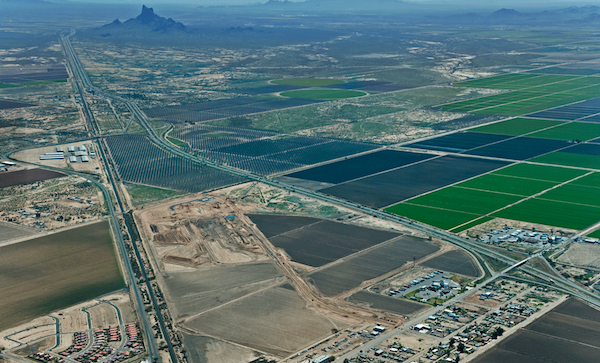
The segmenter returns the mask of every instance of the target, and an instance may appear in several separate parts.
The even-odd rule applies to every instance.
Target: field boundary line
[[[460,213],[468,214],[478,216],[480,215],[478,213],[468,212],[456,210],[445,208],[433,206],[431,206],[419,204],[407,202],[396,203],[398,204],[405,204],[413,206],[424,207],[433,209],[446,211]]]
[[[467,187],[462,186],[458,185],[456,185],[452,187],[468,190],[478,191],[482,192],[498,194],[511,196],[522,197],[527,197],[527,195],[514,194],[510,193],[502,192],[491,190],[482,189]]]

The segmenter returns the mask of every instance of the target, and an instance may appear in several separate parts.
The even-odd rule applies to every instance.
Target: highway
[[[133,291],[135,302],[141,318],[148,345],[149,354],[152,362],[160,360],[156,342],[152,334],[153,330],[144,309],[143,301],[130,260],[129,259],[114,207],[111,195],[102,183],[88,177],[86,177],[101,188],[105,196],[112,222],[113,230],[119,246],[128,277],[130,289]],[[80,94],[85,115],[90,125],[93,136],[99,138],[93,120],[79,82],[86,86],[91,84],[73,49],[67,36],[61,36],[61,43],[65,52],[68,57],[76,86]],[[178,362],[170,338],[170,334],[167,329],[152,287],[148,278],[145,265],[135,241],[131,243],[141,272],[146,285],[147,291],[156,313],[157,320],[163,336],[167,344],[172,362]],[[121,200],[119,196],[119,191],[113,178],[112,173],[101,143],[99,141],[98,146],[106,171],[109,180],[113,189],[121,214],[125,213]],[[126,220],[126,225],[129,231],[130,236],[135,236],[132,232],[132,228]],[[75,33],[72,31],[69,37]]]
[[[146,116],[134,102],[106,93],[92,84],[78,58],[67,37],[62,36],[62,43],[65,51],[71,60],[73,71],[80,78],[83,85],[86,89],[105,97],[124,102],[140,124],[146,131],[150,140],[163,149],[173,154],[196,163],[223,171],[246,179],[263,183],[275,187],[322,201],[349,208],[370,216],[397,223],[412,229],[420,231],[430,236],[453,244],[477,255],[491,257],[511,266],[501,273],[494,273],[479,285],[481,286],[515,268],[519,268],[532,276],[536,277],[550,284],[554,287],[595,305],[600,306],[600,296],[575,283],[568,280],[557,273],[551,274],[522,262],[529,260],[532,256],[520,261],[488,248],[483,244],[463,238],[448,232],[403,217],[348,201],[289,184],[280,182],[266,177],[212,162],[189,154],[172,145],[163,139],[162,135],[158,135],[151,125],[149,120]],[[140,266],[144,269],[140,260]]]

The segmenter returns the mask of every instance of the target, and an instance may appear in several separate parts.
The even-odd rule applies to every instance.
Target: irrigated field
[[[518,136],[530,133],[547,128],[556,126],[564,123],[563,121],[559,121],[538,119],[516,118],[507,120],[469,129],[469,131],[483,133],[487,133],[512,136]]]
[[[317,218],[294,216],[263,214],[247,214],[250,218],[264,235],[269,238],[315,223],[323,221],[321,219]]]
[[[420,265],[435,269],[473,277],[477,277],[479,274],[479,270],[476,264],[469,255],[461,250],[452,250],[434,258],[426,261]]]
[[[314,267],[318,267],[375,245],[398,236],[398,233],[372,229],[325,220],[320,221],[278,234],[270,236],[269,239],[274,246],[282,249],[296,262]],[[285,225],[290,225],[280,217],[276,219]],[[290,217],[294,223],[297,217]]]
[[[289,174],[286,176],[295,178],[304,179],[328,183],[336,184],[378,173],[432,158],[433,156],[427,154],[413,153],[403,151],[385,150],[375,152],[336,162]]]
[[[584,363],[595,361],[600,354],[600,312],[577,300],[571,298],[560,305],[528,326],[519,330],[488,351],[473,360],[474,363],[493,363],[516,362],[530,363],[553,362],[565,362]]]
[[[122,288],[125,286],[117,261],[111,236],[106,221],[93,224],[7,246],[0,248],[0,264],[2,272],[0,276],[0,331],[10,327],[58,309],[79,303]]]
[[[0,174],[0,188],[16,185],[27,184],[39,181],[62,177],[67,176],[61,173],[47,170],[43,169],[28,169],[13,172],[3,173]]]
[[[407,236],[403,237],[381,245],[336,264],[314,273],[310,274],[309,278],[322,293],[327,296],[333,296],[350,289],[359,286],[363,281],[372,279],[402,266],[408,261],[417,260],[438,250],[437,246],[423,239]]]
[[[6,100],[0,99],[0,110],[4,110],[18,108],[31,107],[36,105],[26,103],[9,100]]]
[[[376,175],[321,190],[322,192],[363,204],[380,208],[462,180],[499,168],[508,164],[502,161],[477,159],[453,156],[444,156]]]
[[[383,310],[402,315],[404,316],[413,314],[425,308],[429,308],[429,305],[418,303],[403,299],[377,294],[362,290],[354,294],[348,298],[348,302],[356,303],[360,305],[366,305],[374,309]]]
[[[286,79],[275,80],[271,81],[272,84],[281,85],[286,85],[304,87],[321,87],[342,84],[345,82],[341,80],[322,78],[290,78]]]

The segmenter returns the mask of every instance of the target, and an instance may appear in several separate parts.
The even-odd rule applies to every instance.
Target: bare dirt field
[[[312,310],[306,308],[306,303],[292,290],[281,288],[273,288],[258,294],[253,295],[219,309],[205,313],[189,322],[186,326],[195,331],[229,340],[265,352],[281,357],[286,356],[311,343],[332,333],[332,329],[340,330],[346,327],[344,323],[330,319]]]
[[[0,176],[0,188],[3,188],[15,185],[29,184],[34,182],[63,177],[67,175],[57,172],[41,169],[28,169],[24,170],[1,173]]]
[[[6,246],[0,248],[0,264],[3,272],[0,276],[0,309],[3,313],[0,317],[0,331],[50,312],[124,287],[124,282],[116,259],[114,247],[106,221],[89,225],[19,243]]]
[[[260,263],[258,264],[246,264],[235,266],[220,266],[208,269],[168,273],[164,278],[167,298],[174,313],[174,319],[181,319],[201,313],[262,289],[268,288],[283,281],[282,274],[270,263]]]
[[[600,268],[600,245],[596,244],[582,243],[573,242],[569,247],[566,252],[558,257],[557,262],[575,265],[578,266],[588,266],[598,268]]]
[[[86,309],[91,315],[92,329],[104,329],[112,327],[118,326],[119,323],[117,317],[115,308],[105,303],[100,304]]]
[[[35,231],[24,228],[18,226],[14,226],[4,222],[0,222],[0,242],[9,240],[17,238],[30,236],[36,233]]]
[[[188,350],[188,358],[190,363],[225,363],[234,362],[241,363],[250,362],[263,355],[260,353],[239,345],[230,343],[225,341],[209,337],[184,334],[183,341]]]
[[[405,299],[401,299],[387,296],[366,291],[361,291],[349,297],[349,301],[360,305],[365,304],[371,308],[388,311],[405,316],[413,314],[423,309],[431,307],[429,305],[413,302]]]

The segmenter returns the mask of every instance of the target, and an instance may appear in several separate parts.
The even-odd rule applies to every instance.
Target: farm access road
[[[181,150],[164,140],[152,127],[148,118],[134,102],[106,93],[102,90],[92,85],[67,36],[61,36],[61,42],[71,62],[73,72],[86,88],[105,97],[110,98],[124,102],[145,130],[152,141],[165,150],[173,154],[202,165],[208,166],[231,174],[320,200],[349,208],[377,218],[398,223],[407,227],[418,230],[426,234],[454,244],[471,252],[479,258],[486,256],[496,259],[509,265],[518,264],[520,261],[497,252],[486,249],[485,246],[434,227],[386,212],[361,205],[281,182],[265,177],[209,161],[189,154]],[[560,275],[549,273],[528,265],[524,265],[519,268],[531,275],[549,283],[553,287],[570,294],[597,306],[600,306],[600,296],[566,279]],[[482,286],[498,277],[498,274],[494,274],[478,285]],[[79,88],[80,93],[83,99],[81,88]]]

